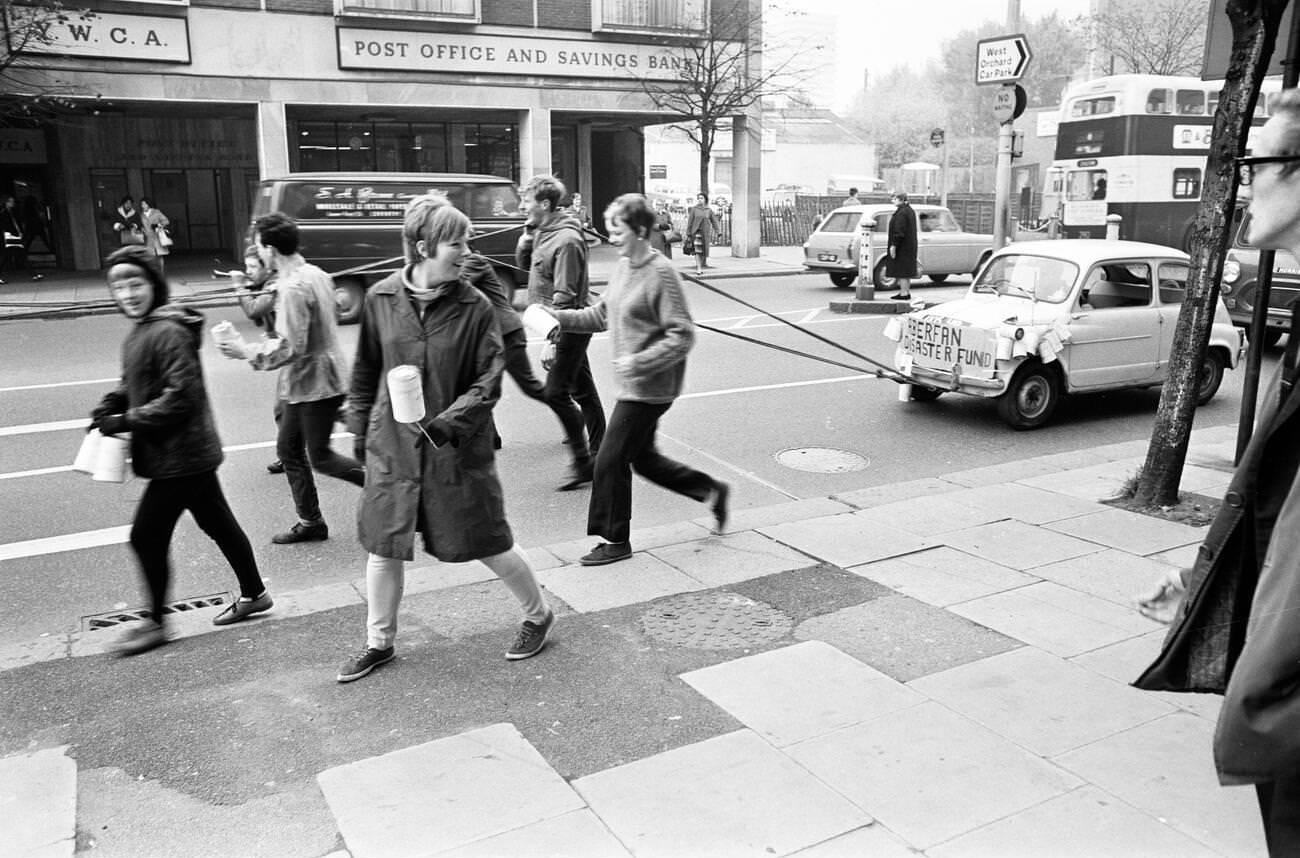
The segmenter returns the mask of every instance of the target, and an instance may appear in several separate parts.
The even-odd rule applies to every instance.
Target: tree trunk
[[[1243,153],[1261,83],[1272,55],[1286,0],[1228,0],[1226,6],[1233,33],[1232,51],[1214,122],[1200,208],[1194,225],[1190,252],[1191,260],[1187,293],[1174,330],[1168,377],[1164,383],[1147,456],[1134,491],[1134,499],[1142,505],[1175,505],[1195,414],[1197,390],[1219,294],[1218,290],[1236,196],[1234,158]]]

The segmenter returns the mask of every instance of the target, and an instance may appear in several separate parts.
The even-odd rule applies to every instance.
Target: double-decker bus
[[[1189,249],[1191,230],[1199,204],[1220,84],[1191,77],[1128,74],[1103,77],[1070,86],[1063,96],[1053,164],[1048,174],[1044,196],[1044,214],[1059,214],[1065,236],[1103,238],[1108,214],[1121,216],[1120,237]],[[1280,79],[1265,80],[1251,128],[1262,125],[1280,88]]]

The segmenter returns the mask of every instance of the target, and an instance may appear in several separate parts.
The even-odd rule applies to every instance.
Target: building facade
[[[0,129],[0,188],[32,196],[45,214],[59,266],[92,270],[117,245],[112,214],[122,196],[146,197],[172,220],[176,252],[237,257],[245,237],[258,180],[299,171],[485,172],[521,182],[538,173],[555,172],[597,212],[618,193],[644,189],[644,126],[670,121],[645,93],[644,80],[668,86],[679,78],[684,46],[707,35],[720,16],[760,8],[758,2],[723,3],[702,0],[92,0],[91,15],[53,18],[39,6],[8,6],[9,38],[38,22],[47,37],[25,51],[38,73],[66,94],[72,110],[36,128]]]

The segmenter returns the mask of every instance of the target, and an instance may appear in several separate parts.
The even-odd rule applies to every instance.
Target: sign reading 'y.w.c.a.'
[[[11,47],[17,37],[23,40],[23,51],[27,53],[180,63],[191,63],[187,18],[166,17],[97,12],[56,11],[46,8],[9,5],[6,10],[6,25]]]

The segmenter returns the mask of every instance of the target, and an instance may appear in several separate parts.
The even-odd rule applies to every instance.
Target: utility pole
[[[1021,108],[1016,109],[1013,116],[995,112],[1002,109],[1001,100],[1008,98],[1014,103],[1016,96],[1008,92],[1016,86],[1004,84],[999,96],[1000,102],[994,113],[1000,121],[998,133],[995,177],[994,250],[998,249],[1008,244],[1012,150],[1014,131],[1013,125],[1015,116]],[[1008,0],[1006,25],[1008,33],[1014,33],[1019,28],[1020,16],[1020,0]]]

